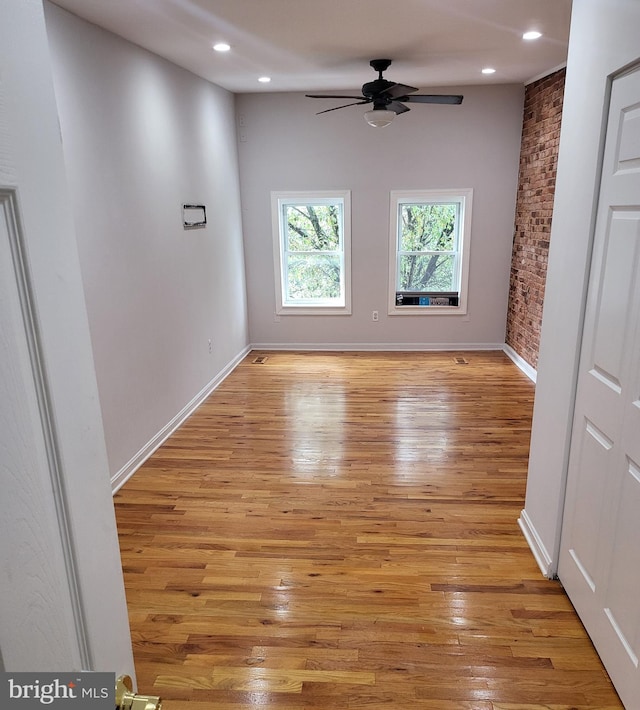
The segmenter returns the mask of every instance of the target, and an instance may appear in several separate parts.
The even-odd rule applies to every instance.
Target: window
[[[428,314],[442,313],[466,314],[472,189],[454,191],[442,190],[412,191],[408,192],[395,191],[391,193],[390,270],[389,315],[424,313]]]
[[[350,191],[333,192],[272,192],[272,205],[275,267],[276,279],[276,312],[280,314],[347,314],[351,312],[350,291]]]

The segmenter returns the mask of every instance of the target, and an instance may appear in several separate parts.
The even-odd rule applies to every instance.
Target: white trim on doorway
[[[527,513],[526,510],[522,509],[518,524],[527,542],[542,573],[547,578],[552,580],[555,576],[555,569],[553,565],[553,561]]]

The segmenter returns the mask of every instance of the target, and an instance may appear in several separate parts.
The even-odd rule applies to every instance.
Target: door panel
[[[576,400],[559,567],[559,575],[627,708],[640,708],[640,677],[638,658],[640,654],[640,466],[640,70],[635,70],[613,80],[595,233]]]
[[[640,567],[640,547],[637,540],[634,536],[637,532],[637,520],[640,509],[640,470],[629,460],[628,473],[624,477],[618,523],[613,544],[613,552],[609,576],[616,581],[610,588],[606,597],[607,606],[605,610],[609,621],[614,627],[630,656],[632,663],[637,667],[638,659],[637,631],[640,618],[640,605],[638,601],[637,572]]]
[[[580,490],[591,491],[592,495],[585,497],[581,505],[575,508],[572,527],[572,536],[573,544],[570,553],[590,588],[594,588],[596,557],[601,525],[601,504],[606,482],[603,473],[608,467],[608,462],[614,444],[594,425],[585,418],[581,438],[579,457],[579,464],[576,468],[577,486]]]
[[[30,670],[29,666],[63,671],[80,661],[73,648],[73,611],[70,603],[64,569],[64,554],[56,523],[55,500],[51,484],[51,462],[39,412],[39,395],[31,359],[29,338],[25,326],[25,284],[19,282],[20,264],[14,267],[18,245],[17,222],[13,217],[15,202],[13,193],[0,189],[0,476],[2,483],[0,502],[0,568],[8,571],[0,575],[0,595],[4,608],[12,612],[0,614],[0,632],[4,661],[11,670]]]
[[[624,347],[629,329],[630,312],[626,307],[631,297],[637,263],[638,229],[640,215],[614,210],[608,225],[608,236],[605,261],[602,272],[602,279],[599,285],[600,299],[597,306],[596,319],[594,330],[594,368],[600,376],[603,383],[608,384],[616,395],[620,395],[620,382],[625,351]]]

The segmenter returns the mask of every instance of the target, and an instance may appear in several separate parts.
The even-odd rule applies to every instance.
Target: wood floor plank
[[[353,353],[269,352],[265,364],[253,364],[258,353],[251,353],[192,416],[137,472],[114,497],[137,673],[141,691],[163,695],[165,710],[235,710],[258,707],[273,710],[406,710],[619,710],[622,706],[576,614],[558,582],[543,579],[516,522],[524,502],[534,385],[500,352],[464,352],[468,365],[455,364],[456,353]]]

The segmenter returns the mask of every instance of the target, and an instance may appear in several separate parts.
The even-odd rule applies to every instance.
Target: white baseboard
[[[111,479],[112,494],[115,494],[145,461],[164,443],[224,380],[237,366],[251,350],[251,346],[248,346],[240,353],[217,374],[183,409],[174,416],[168,424],[164,427],[127,462]]]
[[[473,351],[483,351],[504,350],[504,343],[252,343],[251,350],[307,351],[411,351]]]
[[[526,511],[522,509],[518,523],[542,573],[547,579],[553,579],[555,575],[555,570],[553,566],[553,561],[536,530]]]
[[[503,349],[505,353],[524,374],[526,374],[535,384],[537,377],[537,371],[511,348],[508,344],[504,344]]]

